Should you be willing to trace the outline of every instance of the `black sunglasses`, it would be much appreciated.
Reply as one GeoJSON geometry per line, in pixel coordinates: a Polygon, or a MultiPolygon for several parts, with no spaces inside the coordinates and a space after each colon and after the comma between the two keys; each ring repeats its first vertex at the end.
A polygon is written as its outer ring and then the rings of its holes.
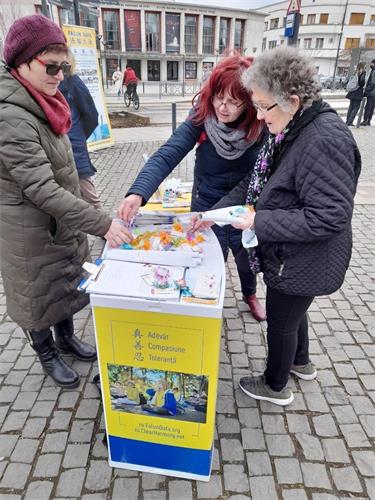
{"type": "Polygon", "coordinates": [[[40,63],[45,66],[46,70],[46,73],[50,76],[56,76],[59,72],[60,70],[65,74],[69,73],[71,66],[69,63],[64,62],[59,65],[57,64],[50,64],[46,63],[42,60],[37,57],[33,58],[35,59],[40,63]]]}

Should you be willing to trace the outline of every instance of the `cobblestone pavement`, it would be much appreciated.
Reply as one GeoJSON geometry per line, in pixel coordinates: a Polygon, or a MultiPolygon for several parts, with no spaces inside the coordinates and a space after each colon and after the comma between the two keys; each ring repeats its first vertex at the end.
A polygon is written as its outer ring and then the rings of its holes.
{"type": "MultiPolygon", "coordinates": [[[[356,205],[354,217],[354,250],[352,262],[342,289],[331,296],[316,299],[310,309],[311,358],[318,368],[318,380],[306,382],[290,378],[290,386],[296,395],[292,405],[282,408],[263,402],[259,404],[239,391],[236,385],[240,376],[263,368],[265,355],[265,325],[254,322],[241,301],[240,287],[233,260],[229,260],[226,293],[213,469],[211,480],[205,483],[110,468],[107,463],[107,451],[102,442],[104,424],[98,392],[91,382],[98,370],[96,365],[69,360],[82,376],[81,386],[75,391],[59,390],[43,372],[21,331],[6,314],[4,292],[0,287],[0,343],[1,347],[0,392],[0,499],[106,499],[181,500],[208,498],[214,499],[295,500],[330,500],[340,498],[375,499],[375,317],[375,205],[356,205]]],[[[110,212],[115,209],[141,164],[142,152],[151,153],[161,143],[140,141],[136,143],[119,145],[93,155],[99,172],[97,176],[98,191],[110,212]]],[[[354,130],[364,158],[362,185],[370,185],[374,180],[375,141],[373,128],[354,130]]],[[[91,342],[95,342],[90,311],[87,307],[75,319],[77,334],[91,342]]],[[[191,157],[180,167],[181,178],[192,178],[191,157]]],[[[101,239],[90,238],[93,255],[99,255],[102,245],[101,239]]],[[[260,282],[259,294],[264,297],[264,288],[260,282]]]]}

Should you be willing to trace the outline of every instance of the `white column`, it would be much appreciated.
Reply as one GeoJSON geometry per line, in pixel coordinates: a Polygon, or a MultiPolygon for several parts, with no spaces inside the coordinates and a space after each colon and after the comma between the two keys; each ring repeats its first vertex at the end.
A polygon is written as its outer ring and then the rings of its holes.
{"type": "Polygon", "coordinates": [[[98,34],[102,36],[103,38],[103,15],[102,10],[103,9],[99,8],[99,14],[100,14],[98,18],[98,34]]]}
{"type": "Polygon", "coordinates": [[[229,49],[232,50],[234,49],[235,33],[235,24],[236,18],[234,17],[233,16],[230,20],[230,25],[229,44],[229,49]]]}
{"type": "Polygon", "coordinates": [[[124,10],[122,7],[119,10],[120,24],[120,50],[121,52],[125,52],[126,48],[125,43],[125,29],[124,14],[124,10]]]}
{"type": "Polygon", "coordinates": [[[180,16],[180,54],[184,54],[185,52],[185,13],[181,13],[180,16]]]}
{"type": "Polygon", "coordinates": [[[166,26],[165,15],[165,11],[162,11],[161,14],[161,27],[160,34],[161,38],[160,42],[161,53],[164,54],[166,53],[166,26]]]}
{"type": "Polygon", "coordinates": [[[146,28],[145,23],[146,25],[145,18],[145,12],[142,8],[140,16],[141,26],[141,51],[142,53],[146,53],[146,28]]]}
{"type": "Polygon", "coordinates": [[[160,58],[160,81],[166,81],[167,79],[167,63],[166,59],[160,58]]]}
{"type": "Polygon", "coordinates": [[[202,54],[203,50],[203,14],[200,14],[198,17],[198,22],[197,33],[198,37],[197,50],[198,54],[202,54]]]}
{"type": "Polygon", "coordinates": [[[219,53],[219,42],[220,24],[220,16],[216,16],[215,19],[215,24],[214,43],[214,53],[217,54],[219,53]]]}
{"type": "Polygon", "coordinates": [[[145,82],[146,81],[148,81],[148,77],[147,60],[145,59],[141,59],[141,80],[145,82]]]}

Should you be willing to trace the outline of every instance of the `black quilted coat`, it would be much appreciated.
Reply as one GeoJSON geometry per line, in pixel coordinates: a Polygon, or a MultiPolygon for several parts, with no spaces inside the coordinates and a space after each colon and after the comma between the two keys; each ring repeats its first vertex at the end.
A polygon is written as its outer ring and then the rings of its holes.
{"type": "MultiPolygon", "coordinates": [[[[322,101],[316,101],[301,117],[299,121],[286,137],[282,149],[275,160],[271,177],[262,192],[256,206],[255,228],[259,243],[264,279],[267,285],[285,294],[313,296],[333,293],[341,286],[351,257],[352,241],[351,221],[353,210],[353,200],[361,167],[360,153],[351,132],[330,106],[322,101]]],[[[212,208],[217,208],[245,203],[249,180],[245,179],[217,204],[212,208]]]]}
{"type": "Polygon", "coordinates": [[[8,314],[21,328],[41,330],[73,315],[88,303],[88,296],[75,290],[81,278],[83,261],[90,259],[87,238],[83,231],[100,236],[107,232],[112,221],[104,211],[96,209],[80,198],[78,177],[70,143],[67,135],[56,135],[51,129],[41,108],[21,84],[8,73],[0,63],[0,231],[1,269],[6,297],[8,314]]]}

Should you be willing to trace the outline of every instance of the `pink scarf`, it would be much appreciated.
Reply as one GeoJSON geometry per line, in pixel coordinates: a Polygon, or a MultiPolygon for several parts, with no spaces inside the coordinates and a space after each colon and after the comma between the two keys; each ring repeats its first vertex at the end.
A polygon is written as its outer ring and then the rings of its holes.
{"type": "Polygon", "coordinates": [[[72,122],[70,108],[62,93],[58,89],[54,96],[49,96],[38,91],[14,69],[10,72],[15,79],[17,79],[28,92],[41,107],[54,133],[59,135],[61,134],[65,134],[70,130],[72,122]]]}

